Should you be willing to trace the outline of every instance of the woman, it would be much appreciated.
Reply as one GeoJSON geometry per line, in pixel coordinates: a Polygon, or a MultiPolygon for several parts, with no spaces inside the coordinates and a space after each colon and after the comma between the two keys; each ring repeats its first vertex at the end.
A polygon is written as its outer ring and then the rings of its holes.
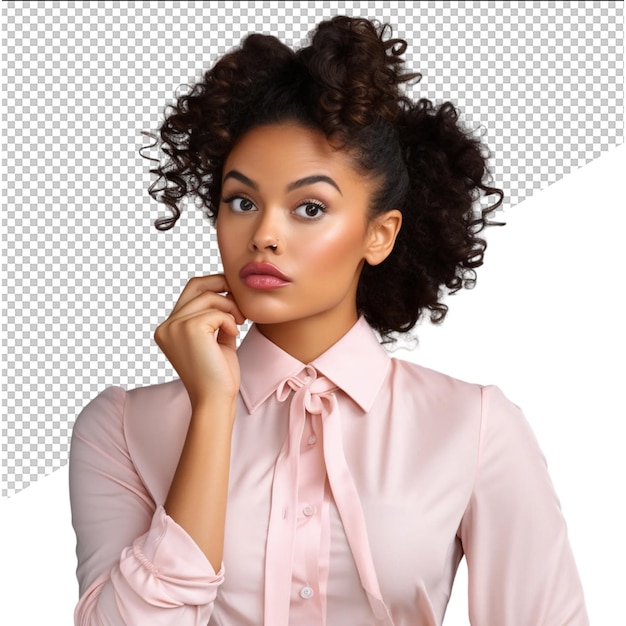
{"type": "Polygon", "coordinates": [[[294,52],[272,37],[251,34],[240,48],[224,56],[168,114],[159,132],[167,161],[153,169],[160,176],[150,192],[173,210],[173,217],[156,221],[161,230],[175,225],[184,196],[199,196],[215,226],[225,273],[190,279],[169,317],[155,330],[155,340],[181,377],[168,383],[129,390],[109,386],[83,409],[74,427],[70,464],[73,522],[76,531],[80,596],[75,624],[407,624],[441,625],[458,563],[464,554],[468,563],[471,624],[525,625],[588,624],[583,595],[560,508],[539,447],[520,410],[495,387],[472,384],[387,356],[372,330],[385,341],[412,328],[427,310],[435,323],[446,317],[442,294],[472,285],[486,245],[478,235],[503,198],[500,190],[489,187],[482,146],[461,129],[453,106],[409,101],[398,87],[419,74],[401,73],[405,41],[387,38],[387,30],[362,19],[338,17],[319,24],[310,45],[294,52]],[[499,196],[490,208],[474,212],[479,193],[499,196]],[[254,323],[237,351],[236,336],[246,318],[254,323]]]}

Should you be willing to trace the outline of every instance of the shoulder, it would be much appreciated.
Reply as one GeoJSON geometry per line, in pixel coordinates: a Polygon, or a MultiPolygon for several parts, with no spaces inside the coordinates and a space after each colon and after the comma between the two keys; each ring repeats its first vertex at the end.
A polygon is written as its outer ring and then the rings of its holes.
{"type": "Polygon", "coordinates": [[[85,405],[75,420],[73,432],[84,435],[104,430],[108,426],[116,425],[125,429],[127,425],[142,424],[153,427],[164,426],[168,416],[190,409],[188,397],[183,384],[178,378],[165,383],[139,387],[128,390],[118,386],[111,386],[107,387],[85,405]]]}
{"type": "Polygon", "coordinates": [[[157,444],[167,440],[171,437],[179,438],[182,430],[183,437],[186,432],[191,412],[190,402],[185,387],[179,378],[165,383],[139,387],[127,391],[124,415],[124,429],[130,447],[141,445],[157,444]]]}
{"type": "MultiPolygon", "coordinates": [[[[511,462],[518,462],[524,457],[545,463],[545,458],[531,425],[521,407],[514,403],[497,385],[487,385],[482,388],[481,433],[480,440],[481,458],[484,462],[488,462],[490,458],[506,458],[511,462]]],[[[518,463],[519,467],[523,467],[523,463],[518,463]]]]}
{"type": "Polygon", "coordinates": [[[74,441],[79,438],[87,442],[96,442],[100,445],[113,442],[118,442],[123,436],[124,411],[126,400],[126,392],[123,388],[116,386],[111,386],[106,388],[88,402],[82,409],[76,418],[72,431],[72,440],[74,441]]]}
{"type": "Polygon", "coordinates": [[[180,456],[186,435],[191,414],[191,407],[186,390],[179,378],[165,383],[139,387],[128,390],[115,386],[107,387],[86,405],[77,418],[73,430],[73,436],[97,443],[99,447],[109,447],[111,451],[129,456],[137,472],[157,503],[164,499],[180,456]]]}
{"type": "Polygon", "coordinates": [[[385,404],[389,407],[388,413],[394,421],[409,425],[417,434],[422,442],[427,448],[441,450],[454,450],[459,464],[462,454],[467,456],[468,468],[476,457],[482,422],[482,385],[462,380],[442,372],[418,364],[392,357],[385,404]]]}
{"type": "Polygon", "coordinates": [[[164,426],[168,421],[168,417],[192,411],[185,387],[179,378],[165,383],[136,387],[126,392],[126,404],[125,411],[127,424],[139,422],[148,424],[152,427],[164,426]]]}
{"type": "Polygon", "coordinates": [[[394,363],[393,388],[395,393],[405,398],[402,402],[416,408],[424,418],[443,426],[463,426],[463,431],[468,436],[467,426],[472,431],[471,438],[480,454],[482,460],[486,460],[491,456],[510,455],[514,450],[520,453],[541,456],[533,430],[521,407],[509,398],[497,384],[484,384],[465,381],[436,370],[399,359],[391,359],[394,363]]]}
{"type": "Polygon", "coordinates": [[[512,402],[497,385],[466,381],[427,367],[398,358],[393,358],[388,387],[395,406],[401,406],[426,420],[430,420],[449,425],[453,424],[470,426],[477,436],[483,441],[495,431],[512,429],[528,438],[529,427],[519,406],[512,402]]]}
{"type": "Polygon", "coordinates": [[[394,395],[401,395],[409,401],[447,406],[470,406],[480,409],[483,385],[459,379],[440,371],[398,358],[391,358],[390,389],[394,395]]]}
{"type": "Polygon", "coordinates": [[[528,460],[532,458],[543,462],[543,457],[532,428],[521,408],[510,399],[501,388],[494,384],[480,384],[459,379],[439,371],[400,359],[392,358],[391,389],[393,407],[401,407],[401,412],[410,416],[420,424],[422,436],[432,435],[436,437],[456,438],[472,449],[476,459],[483,465],[501,462],[504,458],[510,462],[523,456],[528,460]]]}

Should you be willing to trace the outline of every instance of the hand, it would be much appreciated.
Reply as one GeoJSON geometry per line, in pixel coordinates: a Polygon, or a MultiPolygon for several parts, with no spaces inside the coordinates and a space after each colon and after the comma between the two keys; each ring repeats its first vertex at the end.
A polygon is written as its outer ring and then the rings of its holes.
{"type": "Polygon", "coordinates": [[[233,401],[239,389],[240,373],[236,350],[237,324],[242,324],[246,321],[231,295],[224,275],[218,274],[190,278],[169,317],[155,329],[154,340],[177,372],[187,391],[193,409],[220,399],[233,401]]]}

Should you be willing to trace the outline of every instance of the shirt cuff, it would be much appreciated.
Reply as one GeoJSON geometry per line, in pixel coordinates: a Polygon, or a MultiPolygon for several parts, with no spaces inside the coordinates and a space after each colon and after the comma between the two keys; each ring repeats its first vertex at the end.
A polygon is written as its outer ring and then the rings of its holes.
{"type": "Polygon", "coordinates": [[[219,587],[224,579],[224,567],[223,562],[217,574],[206,556],[187,532],[170,517],[166,513],[164,507],[159,505],[154,513],[150,529],[121,552],[120,571],[129,586],[148,604],[165,608],[186,605],[205,605],[214,601],[219,587]]]}

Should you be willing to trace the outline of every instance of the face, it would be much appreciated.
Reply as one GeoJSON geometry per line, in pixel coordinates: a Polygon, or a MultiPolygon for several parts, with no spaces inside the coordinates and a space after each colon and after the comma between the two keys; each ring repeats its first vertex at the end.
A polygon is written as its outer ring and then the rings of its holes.
{"type": "Polygon", "coordinates": [[[222,196],[216,223],[218,243],[225,275],[233,296],[244,316],[260,325],[279,324],[314,320],[326,324],[352,324],[357,321],[356,292],[360,271],[377,237],[367,214],[374,183],[354,169],[347,153],[333,150],[323,134],[294,124],[258,126],[243,136],[231,151],[224,165],[222,196]]]}

